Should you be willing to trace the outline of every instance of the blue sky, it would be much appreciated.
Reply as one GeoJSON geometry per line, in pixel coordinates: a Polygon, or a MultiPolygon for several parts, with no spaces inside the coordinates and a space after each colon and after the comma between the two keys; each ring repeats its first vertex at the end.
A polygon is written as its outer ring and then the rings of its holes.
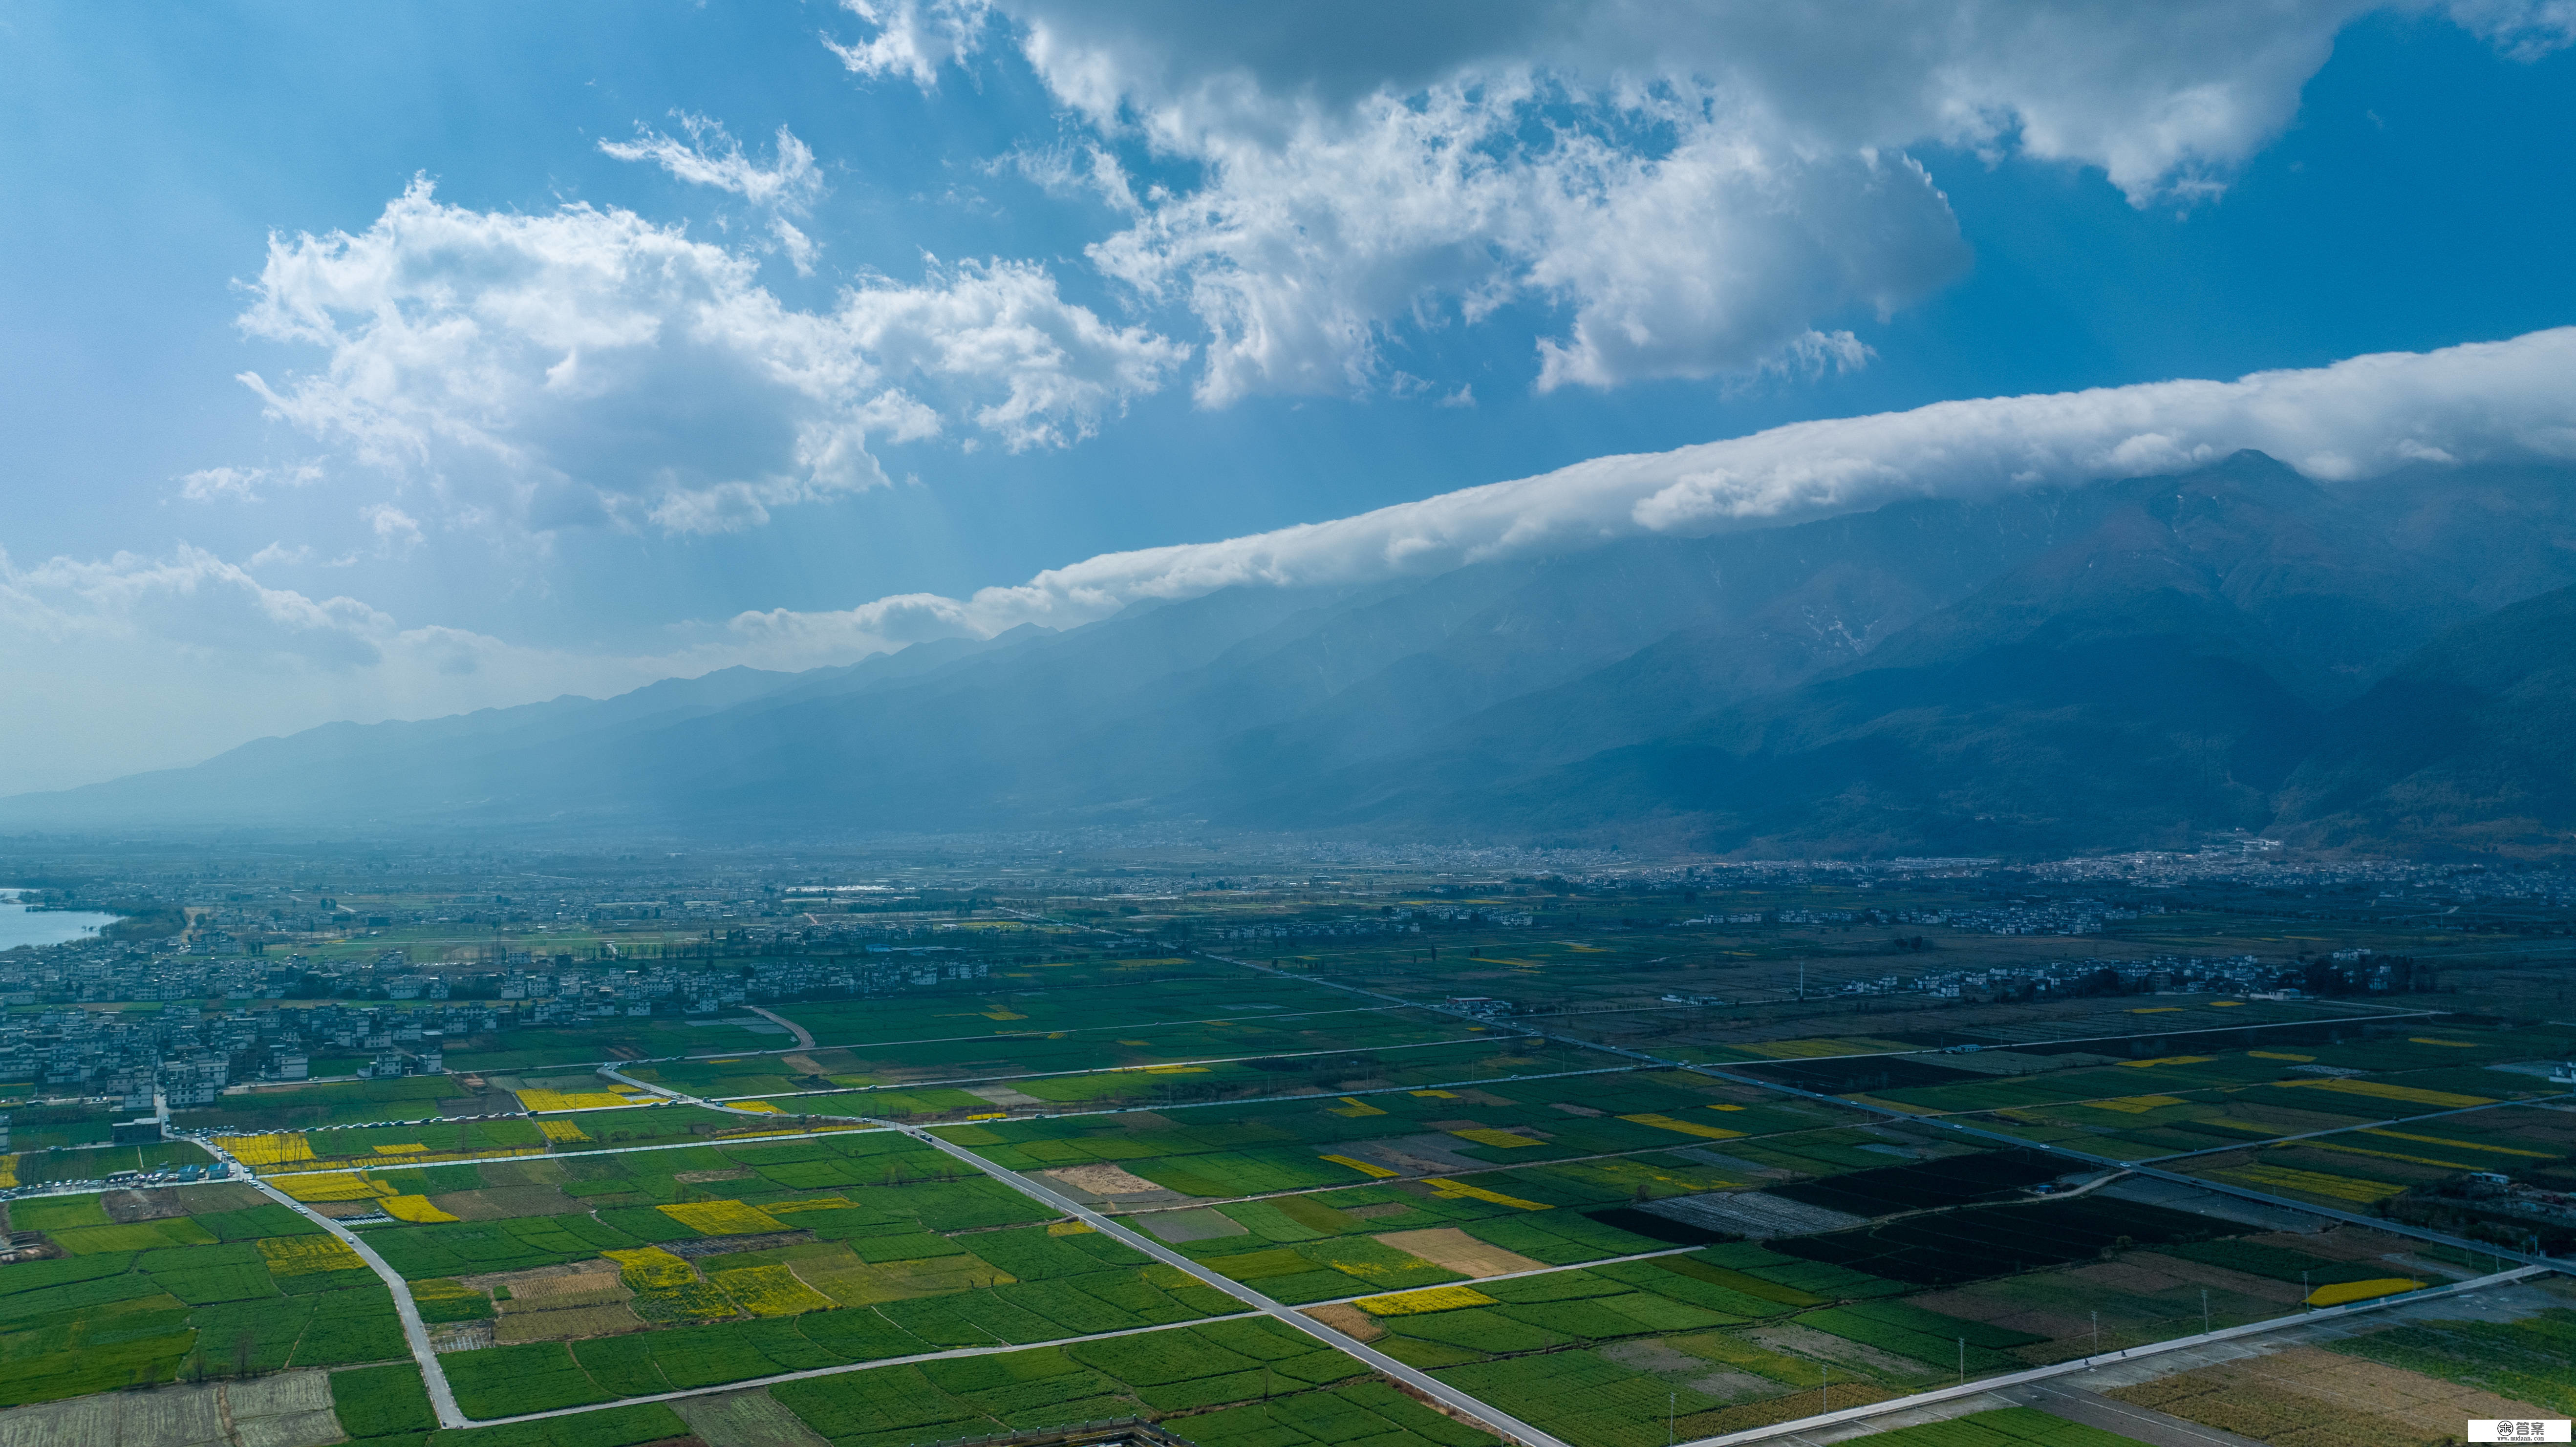
{"type": "Polygon", "coordinates": [[[731,662],[810,667],[931,633],[1000,626],[949,601],[1111,551],[1233,539],[1579,463],[1949,400],[2217,377],[2514,337],[2576,322],[2566,247],[2576,208],[2576,55],[2541,6],[1914,7],[1816,31],[1664,7],[1314,5],[1289,18],[1206,7],[878,0],[876,4],[142,7],[24,4],[0,15],[0,182],[16,214],[0,235],[1,657],[28,687],[0,709],[0,790],[52,786],[198,758],[264,732],[612,689],[731,662]],[[892,622],[862,605],[910,593],[937,598],[892,622]],[[671,338],[710,316],[723,336],[688,349],[671,338]]]}

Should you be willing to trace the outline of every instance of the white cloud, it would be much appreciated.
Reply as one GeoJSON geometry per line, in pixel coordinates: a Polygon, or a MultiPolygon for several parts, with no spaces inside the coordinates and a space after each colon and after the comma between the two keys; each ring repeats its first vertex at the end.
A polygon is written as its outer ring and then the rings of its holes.
{"type": "Polygon", "coordinates": [[[1026,622],[1064,628],[1097,619],[1141,599],[1185,598],[1229,586],[1349,584],[1433,572],[1487,559],[1577,549],[1650,533],[1693,535],[1799,521],[1921,496],[1968,496],[2125,475],[2160,475],[2206,466],[2243,447],[2265,451],[2324,481],[2376,475],[2410,464],[2576,459],[2576,327],[2428,353],[2368,355],[2318,369],[2256,373],[2234,381],[2179,381],[2066,393],[1943,403],[1910,411],[1792,425],[1668,452],[1599,458],[1540,476],[1476,487],[1337,520],[1221,541],[1102,555],[962,599],[907,594],[837,613],[746,613],[733,626],[745,638],[801,640],[811,648],[836,635],[858,650],[913,636],[989,635],[1026,622]]]}
{"type": "Polygon", "coordinates": [[[322,468],[309,463],[286,469],[248,468],[225,466],[194,471],[179,477],[182,498],[190,501],[207,502],[223,500],[254,502],[261,500],[254,488],[272,483],[295,487],[308,486],[322,477],[322,468]]]}
{"type": "MultiPolygon", "coordinates": [[[[1249,394],[1368,390],[1386,385],[1383,342],[1400,327],[1476,322],[1515,302],[1543,307],[1562,319],[1533,359],[1540,389],[1857,365],[1862,350],[1830,347],[1837,315],[1909,306],[1958,276],[1966,259],[1945,199],[1908,149],[1932,145],[2097,169],[2137,206],[2214,200],[2238,165],[2285,129],[2338,33],[2370,0],[2183,0],[2158,6],[1895,0],[1834,7],[1624,0],[1420,0],[1420,4],[1215,7],[1178,0],[907,0],[848,6],[876,29],[868,42],[833,46],[854,72],[929,85],[991,43],[1012,45],[1093,135],[1087,175],[1069,143],[1019,163],[1044,186],[1084,184],[1135,221],[1089,250],[1095,265],[1150,300],[1186,304],[1208,334],[1198,399],[1219,406],[1249,394]],[[1135,193],[1132,171],[1179,167],[1198,180],[1135,193]]],[[[2443,12],[2517,56],[2539,55],[2576,37],[2576,0],[2454,0],[2443,12]]]]}
{"type": "Polygon", "coordinates": [[[843,44],[827,32],[822,39],[851,71],[868,76],[900,75],[927,89],[935,87],[942,67],[962,62],[975,51],[988,7],[982,0],[843,0],[843,7],[874,28],[873,36],[856,44],[843,44]]]}
{"type": "Polygon", "coordinates": [[[818,247],[789,217],[804,216],[827,189],[812,151],[784,125],[778,127],[772,164],[764,167],[748,156],[720,122],[682,111],[676,116],[689,138],[686,142],[639,125],[636,142],[600,141],[600,150],[620,160],[653,161],[679,180],[731,192],[768,211],[770,231],[799,275],[812,275],[818,247]]]}
{"type": "MultiPolygon", "coordinates": [[[[1103,554],[964,598],[905,593],[833,612],[764,611],[672,630],[666,647],[623,653],[539,649],[442,626],[408,626],[354,597],[319,598],[262,584],[250,570],[186,546],[163,558],[62,559],[20,570],[0,554],[0,666],[39,685],[0,693],[0,794],[191,761],[246,738],[334,719],[421,717],[580,692],[596,696],[738,663],[785,670],[835,663],[933,638],[989,636],[1023,623],[1075,627],[1143,599],[1179,599],[1230,586],[1350,584],[1428,574],[1480,560],[1575,550],[1649,534],[1692,535],[1783,524],[1922,496],[1963,496],[2197,467],[2252,446],[2330,482],[2413,466],[2576,459],[2576,327],[2428,353],[2365,356],[2320,369],[1939,404],[1906,412],[1800,424],[1662,453],[1615,456],[1345,518],[1215,542],[1103,554]],[[191,700],[177,716],[155,702],[171,696],[191,700]]],[[[409,515],[392,508],[371,514],[388,546],[408,537],[409,515]]],[[[253,564],[311,562],[310,552],[272,544],[253,564]]]]}
{"type": "Polygon", "coordinates": [[[1015,450],[1070,445],[1130,399],[1156,390],[1188,349],[1140,328],[1115,326],[1061,297],[1045,269],[1031,262],[927,262],[918,286],[879,278],[842,290],[829,311],[793,310],[757,283],[752,259],[620,210],[576,205],[532,217],[440,205],[423,179],[362,233],[275,237],[242,327],[254,336],[321,349],[322,367],[278,379],[243,375],[274,415],[403,480],[407,517],[538,533],[597,523],[709,532],[761,524],[773,509],[883,484],[876,445],[925,439],[962,423],[1015,450]]]}

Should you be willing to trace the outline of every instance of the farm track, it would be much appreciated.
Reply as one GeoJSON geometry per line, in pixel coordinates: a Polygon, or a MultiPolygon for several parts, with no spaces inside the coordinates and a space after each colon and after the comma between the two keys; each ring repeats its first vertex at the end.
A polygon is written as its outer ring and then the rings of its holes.
{"type": "Polygon", "coordinates": [[[2223,1342],[2240,1340],[2406,1305],[2474,1292],[2552,1273],[2554,1265],[2526,1265],[2500,1273],[2395,1295],[2108,1352],[1787,1422],[1681,1443],[1678,1447],[1728,1447],[1793,1438],[1801,1433],[1861,1422],[1899,1412],[2020,1388],[2066,1375],[2223,1342]]]}
{"type": "MultiPolygon", "coordinates": [[[[1416,1393],[1481,1422],[1516,1447],[1571,1447],[1559,1439],[1513,1417],[1310,1316],[1169,1249],[1166,1245],[1015,1171],[996,1165],[962,1146],[933,1135],[926,1128],[871,1121],[932,1147],[993,1179],[1235,1299],[1358,1360],[1416,1393]]],[[[605,1065],[600,1074],[641,1086],[605,1065]]],[[[703,1105],[711,1103],[671,1091],[677,1098],[703,1105]]]]}
{"type": "MultiPolygon", "coordinates": [[[[242,1171],[252,1185],[274,1200],[313,1222],[354,1251],[389,1288],[409,1348],[422,1373],[431,1404],[442,1428],[456,1428],[471,1425],[459,1408],[406,1280],[356,1233],[259,1179],[245,1167],[242,1171]]],[[[230,1156],[214,1147],[205,1146],[229,1165],[239,1165],[230,1156]]]]}
{"type": "MultiPolygon", "coordinates": [[[[1889,1120],[1927,1124],[2009,1148],[2045,1151],[2084,1167],[2131,1172],[2174,1183],[2235,1196],[2282,1209],[2370,1227],[2477,1254],[2499,1256],[2527,1263],[2546,1260],[2386,1219],[2368,1217],[2286,1198],[2228,1183],[2184,1175],[2149,1164],[2093,1155],[1966,1125],[1938,1116],[1925,1116],[1742,1074],[1717,1066],[1676,1061],[1628,1048],[1532,1028],[1519,1033],[1605,1052],[1665,1069],[1683,1070],[1771,1092],[1854,1109],[1889,1120]]],[[[1351,985],[1320,982],[1362,997],[1394,1001],[1399,998],[1351,985]]],[[[1256,962],[1209,955],[1262,974],[1283,974],[1256,962]]],[[[2491,1109],[2522,1101],[2467,1108],[2491,1109]]],[[[1419,1006],[1457,1015],[1441,1006],[1419,1006]]],[[[2542,1100],[2566,1099],[2562,1095],[2536,1098],[2542,1100]]],[[[2242,1149],[2264,1144],[2250,1141],[2242,1149]]]]}
{"type": "MultiPolygon", "coordinates": [[[[929,1128],[856,1118],[861,1128],[894,1129],[973,1167],[978,1171],[1094,1228],[1243,1302],[1252,1309],[1245,1312],[1201,1321],[1086,1335],[1051,1342],[976,1347],[815,1369],[728,1384],[473,1422],[461,1414],[443,1372],[440,1370],[406,1283],[353,1232],[319,1215],[252,1174],[248,1179],[266,1194],[308,1217],[353,1248],[391,1289],[414,1356],[419,1363],[442,1427],[526,1422],[654,1402],[756,1390],[778,1383],[909,1363],[1041,1348],[1100,1339],[1190,1327],[1217,1320],[1235,1320],[1265,1314],[1337,1349],[1404,1385],[1465,1415],[1472,1416],[1524,1447],[1566,1447],[1565,1443],[1305,1315],[1303,1309],[1286,1305],[1199,1265],[1158,1242],[1117,1222],[1109,1213],[1080,1205],[1048,1187],[985,1160],[968,1149],[930,1134],[929,1128]]],[[[2376,1221],[2232,1186],[2154,1169],[2143,1169],[2142,1164],[2095,1157],[2059,1147],[2049,1147],[1933,1117],[1918,1116],[1747,1076],[1737,1075],[1717,1066],[1684,1063],[1593,1040],[1515,1023],[1504,1038],[1542,1038],[1569,1047],[1623,1057],[1624,1061],[1635,1062],[1592,1071],[1549,1072],[1546,1075],[1514,1076],[1509,1079],[1563,1078],[1633,1069],[1639,1064],[1665,1069],[1686,1070],[1782,1094],[1838,1105],[1898,1121],[1913,1121],[1967,1134],[1993,1143],[2022,1149],[2039,1149],[2085,1164],[2114,1171],[2133,1171],[2203,1189],[2211,1189],[2303,1213],[2362,1223],[2449,1245],[2464,1245],[2433,1233],[2376,1221]]],[[[2286,1322],[2266,1322],[2127,1350],[2105,1358],[2089,1358],[1950,1389],[1915,1395],[1844,1412],[1690,1443],[1689,1447],[1727,1447],[1727,1444],[1792,1437],[1797,1431],[1876,1417],[1960,1395],[1999,1389],[2100,1365],[2105,1360],[2134,1358],[2279,1328],[2286,1322]]],[[[1243,969],[1339,990],[1384,1003],[1350,1011],[1317,1011],[1304,1014],[1369,1013],[1395,1009],[1421,1010],[1465,1019],[1473,1016],[1328,980],[1304,979],[1246,961],[1213,955],[1205,956],[1243,969]]],[[[601,1062],[592,1067],[599,1075],[652,1092],[674,1103],[690,1103],[746,1119],[775,1121],[779,1112],[747,1110],[625,1076],[617,1067],[653,1063],[637,1060],[601,1062]]],[[[2547,1271],[2548,1267],[2526,1266],[2493,1276],[2432,1288],[2424,1292],[2334,1309],[2338,1313],[2358,1313],[2401,1302],[2477,1289],[2506,1281],[2515,1281],[2547,1271]]],[[[812,1047],[812,1033],[772,1012],[754,1008],[754,1012],[785,1026],[796,1035],[799,1044],[784,1049],[727,1053],[749,1055],[783,1054],[812,1047]]],[[[838,1135],[847,1130],[779,1132],[733,1143],[753,1145],[838,1135]]],[[[1200,1105],[1239,1105],[1313,1098],[1330,1093],[1303,1091],[1291,1095],[1195,1103],[1200,1105]]],[[[581,1155],[688,1149],[706,1141],[611,1148],[581,1155]]],[[[1088,1111],[1046,1112],[1048,1119],[1059,1116],[1114,1115],[1142,1108],[1133,1104],[1088,1111]]],[[[2387,1125],[2471,1112],[2497,1107],[2479,1106],[2371,1123],[2387,1125]]],[[[1607,1264],[1601,1261],[1512,1273],[1511,1276],[1543,1275],[1607,1264]]],[[[1687,1253],[1695,1246],[1623,1257],[1616,1260],[1639,1260],[1687,1253]]],[[[1393,1086],[1350,1094],[1364,1095],[1423,1089],[1421,1086],[1393,1086]]],[[[1439,1175],[1466,1175],[1499,1168],[1497,1166],[1425,1175],[1425,1180],[1439,1175]]],[[[1025,1032],[953,1038],[960,1040],[1006,1039],[1025,1032]]],[[[2311,1135],[2329,1135],[2369,1127],[2367,1124],[2309,1133],[2311,1135]]],[[[1422,1048],[1424,1045],[1482,1043],[1477,1041],[1430,1041],[1407,1047],[1378,1048],[1422,1048]]],[[[2173,1160],[2217,1152],[2190,1152],[2151,1160],[2173,1160]]],[[[1611,1152],[1576,1159],[1592,1160],[1639,1153],[1611,1152]]],[[[1264,1199],[1276,1195],[1302,1194],[1294,1191],[1227,1199],[1264,1199]]],[[[1267,1013],[1260,1016],[1211,1017],[1281,1019],[1294,1018],[1267,1013]]],[[[1135,1026],[1084,1027],[1085,1030],[1148,1028],[1135,1026]]],[[[1052,1072],[1065,1075],[1105,1073],[1103,1070],[1052,1072]]],[[[1494,1078],[1453,1084],[1492,1084],[1494,1078]]],[[[1206,1022],[1154,1022],[1162,1026],[1206,1022]]],[[[1187,1109],[1189,1106],[1154,1106],[1154,1109],[1187,1109]]],[[[1300,1054],[1335,1054],[1342,1051],[1315,1051],[1300,1054]]],[[[2409,1012],[2405,1017],[2439,1012],[2409,1012]]],[[[2249,1027],[2217,1027],[2225,1030],[2242,1030],[2249,1027]]],[[[2126,1037],[2090,1037],[2101,1041],[2126,1037]]],[[[2386,1015],[2348,1018],[2393,1018],[2386,1015]]],[[[667,1057],[673,1061],[700,1057],[667,1057]]],[[[1033,1078],[1034,1074],[1002,1078],[1033,1078]]],[[[765,1097],[734,1097],[733,1099],[760,1099],[765,1097]]],[[[1867,1058],[1866,1056],[1826,1058],[1867,1058]]],[[[2223,1438],[2211,1438],[2210,1441],[2223,1441],[2223,1438]]]]}

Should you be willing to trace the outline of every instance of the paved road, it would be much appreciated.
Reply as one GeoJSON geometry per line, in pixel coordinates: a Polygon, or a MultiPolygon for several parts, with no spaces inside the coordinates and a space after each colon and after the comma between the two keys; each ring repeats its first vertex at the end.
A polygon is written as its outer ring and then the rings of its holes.
{"type": "MultiPolygon", "coordinates": [[[[1939,1404],[1997,1394],[2067,1376],[2218,1343],[2258,1338],[2416,1303],[2442,1299],[2548,1274],[2550,1266],[2525,1266],[2504,1272],[2394,1296],[2254,1323],[2010,1373],[1954,1387],[1942,1388],[1811,1417],[1697,1440],[1681,1447],[1737,1447],[1741,1444],[1798,1441],[1805,1434],[1939,1404]]],[[[2205,1438],[2186,1447],[2204,1447],[2227,1438],[2205,1438]]]]}
{"type": "Polygon", "coordinates": [[[744,1009],[785,1027],[791,1032],[794,1041],[793,1050],[811,1050],[814,1046],[814,1039],[809,1029],[794,1021],[765,1008],[745,1004],[744,1009]]]}
{"type": "MultiPolygon", "coordinates": [[[[421,1370],[431,1403],[442,1427],[459,1428],[472,1425],[459,1408],[405,1280],[356,1233],[315,1211],[241,1167],[241,1172],[255,1188],[318,1225],[350,1247],[389,1287],[408,1345],[421,1370]]],[[[240,1164],[209,1142],[198,1142],[229,1165],[240,1164]]]]}
{"type": "Polygon", "coordinates": [[[2151,1409],[2124,1403],[2072,1386],[2053,1383],[2035,1383],[2004,1390],[2002,1394],[2014,1401],[2081,1424],[2112,1432],[2156,1447],[2267,1447],[2257,1440],[2151,1409]]]}
{"type": "Polygon", "coordinates": [[[999,1167],[968,1150],[931,1134],[928,1130],[884,1122],[1053,1208],[1072,1216],[1102,1232],[1364,1362],[1372,1368],[1477,1421],[1520,1447],[1568,1447],[1562,1441],[1245,1285],[1210,1270],[1158,1242],[1016,1172],[999,1167]]]}

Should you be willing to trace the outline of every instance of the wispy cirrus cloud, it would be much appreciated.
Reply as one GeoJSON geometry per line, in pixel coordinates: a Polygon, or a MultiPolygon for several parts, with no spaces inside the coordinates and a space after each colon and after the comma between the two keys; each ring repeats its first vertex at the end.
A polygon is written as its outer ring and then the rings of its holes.
{"type": "Polygon", "coordinates": [[[767,212],[771,232],[799,275],[812,275],[818,246],[791,218],[803,218],[828,188],[812,151],[783,124],[776,132],[774,156],[766,167],[749,156],[719,121],[682,111],[675,116],[688,139],[684,141],[637,124],[638,138],[632,142],[600,141],[600,151],[621,160],[654,162],[678,180],[736,194],[767,212]]]}

